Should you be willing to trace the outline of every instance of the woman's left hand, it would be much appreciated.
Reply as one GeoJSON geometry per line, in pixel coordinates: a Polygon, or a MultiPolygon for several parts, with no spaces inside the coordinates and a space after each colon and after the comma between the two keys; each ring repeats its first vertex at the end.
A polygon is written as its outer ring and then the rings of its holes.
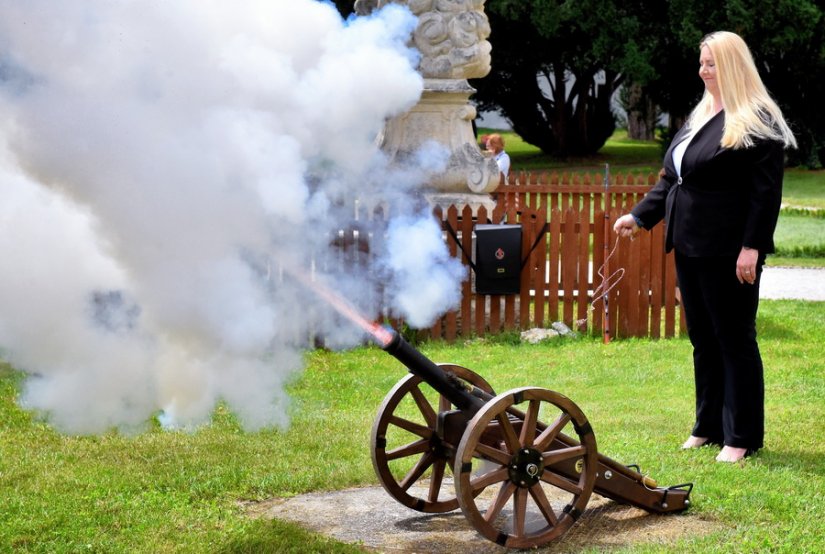
{"type": "Polygon", "coordinates": [[[758,250],[746,247],[742,247],[737,260],[736,271],[736,276],[740,283],[745,283],[754,284],[756,279],[756,268],[758,257],[758,250]]]}

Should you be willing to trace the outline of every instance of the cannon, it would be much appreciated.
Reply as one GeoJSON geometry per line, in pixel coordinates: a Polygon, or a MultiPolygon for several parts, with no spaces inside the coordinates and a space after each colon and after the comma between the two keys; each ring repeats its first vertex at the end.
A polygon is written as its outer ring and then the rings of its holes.
{"type": "Polygon", "coordinates": [[[544,545],[564,535],[582,515],[593,492],[617,502],[629,504],[654,513],[680,512],[689,507],[692,482],[662,488],[636,466],[627,466],[598,453],[593,427],[577,405],[562,394],[542,387],[520,387],[498,394],[481,375],[455,364],[435,364],[391,328],[366,319],[353,306],[317,281],[303,279],[300,283],[311,288],[410,371],[385,396],[371,430],[371,457],[376,474],[384,489],[399,503],[422,513],[446,513],[460,508],[468,521],[484,537],[506,548],[530,548],[544,545]]]}
{"type": "Polygon", "coordinates": [[[423,513],[444,513],[460,508],[468,521],[482,536],[507,548],[534,548],[560,538],[580,518],[593,492],[618,502],[629,504],[654,513],[680,512],[688,507],[692,483],[662,487],[634,466],[627,466],[598,453],[593,427],[577,405],[562,394],[545,388],[521,387],[497,394],[484,378],[463,366],[433,363],[393,330],[385,327],[372,331],[376,341],[410,371],[384,398],[371,431],[371,457],[377,475],[384,489],[401,504],[423,513]],[[491,495],[484,489],[495,489],[491,495]]]}

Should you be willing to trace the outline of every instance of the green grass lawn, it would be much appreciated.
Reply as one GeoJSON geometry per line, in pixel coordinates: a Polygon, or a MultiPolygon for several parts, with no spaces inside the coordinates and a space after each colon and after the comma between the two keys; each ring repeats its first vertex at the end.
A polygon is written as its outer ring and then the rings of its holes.
{"type": "MultiPolygon", "coordinates": [[[[79,552],[256,552],[361,552],[357,546],[344,545],[306,531],[289,523],[249,518],[244,508],[246,503],[310,492],[376,484],[368,450],[370,426],[383,397],[405,372],[395,359],[374,347],[342,352],[315,351],[306,353],[306,371],[290,385],[292,424],[288,429],[246,433],[232,414],[218,407],[210,424],[194,432],[164,431],[153,421],[141,435],[126,437],[116,433],[93,437],[63,436],[16,405],[24,375],[0,361],[0,552],[74,553],[79,552]]],[[[766,369],[767,438],[764,451],[740,466],[714,463],[714,449],[683,452],[678,448],[692,425],[693,386],[688,340],[620,340],[605,346],[595,337],[533,346],[515,344],[507,336],[452,345],[437,343],[424,345],[423,350],[436,361],[450,361],[479,371],[499,391],[528,384],[560,391],[578,403],[593,425],[601,452],[626,463],[638,463],[663,485],[694,481],[691,512],[720,524],[719,530],[672,544],[647,544],[623,552],[824,552],[825,544],[825,302],[762,301],[758,328],[766,369]]],[[[825,223],[822,213],[799,208],[825,208],[825,172],[786,171],[785,203],[776,237],[783,258],[769,257],[771,265],[824,265],[822,252],[825,223]]],[[[505,135],[515,168],[601,171],[606,162],[616,171],[650,172],[659,167],[659,144],[630,140],[617,133],[596,157],[560,162],[545,158],[513,136],[505,135]]]]}
{"type": "Polygon", "coordinates": [[[783,197],[784,203],[793,207],[800,207],[815,208],[819,210],[825,210],[825,170],[816,170],[816,171],[793,168],[788,168],[785,173],[783,197]]]}
{"type": "Polygon", "coordinates": [[[776,251],[777,256],[793,258],[819,258],[825,260],[825,218],[819,218],[793,213],[782,213],[775,234],[776,251]]]}
{"type": "Polygon", "coordinates": [[[494,132],[500,133],[505,140],[506,150],[510,156],[513,169],[536,171],[544,170],[585,171],[601,172],[607,162],[615,172],[623,173],[629,171],[636,173],[657,173],[661,165],[662,154],[660,145],[655,142],[629,139],[625,131],[617,131],[597,155],[584,157],[572,157],[561,159],[545,155],[534,146],[526,143],[516,133],[479,129],[479,135],[494,132]]]}
{"type": "MultiPolygon", "coordinates": [[[[244,433],[231,413],[218,408],[211,424],[193,433],[163,431],[156,424],[139,436],[63,437],[16,405],[22,374],[0,364],[0,552],[358,552],[358,547],[339,544],[286,523],[249,518],[243,503],[318,491],[376,484],[368,450],[370,426],[382,399],[405,371],[395,359],[374,347],[344,352],[313,351],[306,354],[307,368],[291,386],[293,421],[289,429],[244,433]]],[[[585,338],[538,345],[519,345],[487,339],[453,345],[428,343],[421,349],[435,361],[454,362],[480,372],[499,391],[526,385],[550,388],[568,396],[581,407],[594,428],[600,452],[625,463],[637,463],[661,484],[695,483],[690,512],[719,523],[718,530],[671,544],[650,543],[621,552],[825,552],[825,341],[825,304],[799,301],[763,301],[759,318],[760,342],[765,363],[767,430],[765,449],[741,465],[716,464],[712,447],[686,452],[678,448],[692,425],[693,386],[689,344],[685,339],[616,341],[606,346],[597,339],[585,338]]]]}
{"type": "MultiPolygon", "coordinates": [[[[776,233],[777,254],[768,257],[767,265],[825,267],[825,170],[813,171],[789,167],[785,173],[783,188],[783,208],[776,233]]],[[[515,133],[496,131],[502,134],[514,170],[540,171],[545,170],[558,171],[602,173],[606,164],[610,164],[612,174],[624,174],[645,175],[658,172],[663,155],[661,146],[658,142],[629,139],[625,130],[621,129],[616,131],[597,155],[561,160],[543,154],[535,147],[526,143],[515,133]]],[[[479,134],[494,132],[489,129],[479,129],[479,134]]]]}

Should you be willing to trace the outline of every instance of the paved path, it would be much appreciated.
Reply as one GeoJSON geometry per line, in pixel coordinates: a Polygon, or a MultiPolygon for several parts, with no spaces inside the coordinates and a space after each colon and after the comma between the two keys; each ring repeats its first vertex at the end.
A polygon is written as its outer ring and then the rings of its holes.
{"type": "Polygon", "coordinates": [[[771,299],[795,299],[825,301],[825,268],[804,268],[772,267],[766,266],[763,271],[760,287],[760,298],[771,299]]]}

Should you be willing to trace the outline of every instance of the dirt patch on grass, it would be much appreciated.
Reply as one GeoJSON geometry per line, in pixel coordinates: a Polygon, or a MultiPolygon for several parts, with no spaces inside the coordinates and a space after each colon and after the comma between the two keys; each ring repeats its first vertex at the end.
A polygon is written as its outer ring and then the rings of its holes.
{"type": "MultiPolygon", "coordinates": [[[[445,553],[450,552],[499,553],[507,550],[487,540],[476,532],[460,510],[442,514],[424,514],[409,509],[399,503],[379,486],[331,492],[307,494],[291,498],[244,504],[249,516],[291,521],[311,530],[344,542],[363,545],[364,549],[390,553],[445,553]]],[[[720,523],[706,520],[688,512],[671,515],[656,515],[637,508],[619,504],[594,494],[580,520],[562,538],[535,552],[578,552],[588,548],[604,551],[635,545],[673,544],[680,539],[712,532],[723,528],[720,523]]]]}

